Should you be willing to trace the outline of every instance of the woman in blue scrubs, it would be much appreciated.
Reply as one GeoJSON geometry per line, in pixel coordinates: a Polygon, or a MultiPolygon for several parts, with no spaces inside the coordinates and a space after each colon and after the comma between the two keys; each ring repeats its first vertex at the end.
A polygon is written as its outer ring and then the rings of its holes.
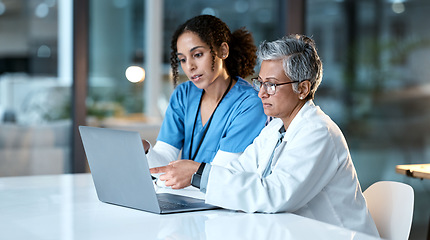
{"type": "Polygon", "coordinates": [[[257,93],[249,83],[242,78],[254,74],[254,67],[256,63],[256,48],[251,34],[243,28],[237,30],[232,33],[224,22],[214,16],[206,15],[201,15],[191,19],[179,26],[172,38],[171,66],[175,85],[178,79],[178,65],[180,64],[189,80],[177,86],[172,95],[156,143],[153,148],[147,141],[143,141],[152,173],[161,173],[159,180],[164,181],[165,185],[176,189],[190,186],[192,176],[197,170],[202,162],[223,166],[240,155],[259,133],[264,126],[267,119],[257,93]],[[181,160],[177,159],[181,151],[181,160]]]}

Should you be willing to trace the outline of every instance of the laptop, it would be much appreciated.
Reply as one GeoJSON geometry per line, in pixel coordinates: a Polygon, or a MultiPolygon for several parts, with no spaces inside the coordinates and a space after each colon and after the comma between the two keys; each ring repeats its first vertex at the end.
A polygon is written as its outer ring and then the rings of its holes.
{"type": "Polygon", "coordinates": [[[209,204],[205,204],[204,200],[185,196],[168,193],[156,193],[144,150],[141,138],[138,132],[83,126],[79,126],[81,137],[98,197],[100,201],[107,203],[140,210],[159,214],[183,212],[202,210],[214,209],[218,207],[209,204]]]}

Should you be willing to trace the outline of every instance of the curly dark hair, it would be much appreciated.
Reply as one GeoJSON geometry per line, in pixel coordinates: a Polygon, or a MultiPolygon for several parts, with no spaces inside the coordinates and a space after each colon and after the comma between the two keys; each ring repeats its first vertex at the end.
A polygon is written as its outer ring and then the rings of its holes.
{"type": "Polygon", "coordinates": [[[212,67],[214,67],[216,52],[223,42],[226,42],[229,46],[229,56],[225,61],[228,74],[232,77],[239,76],[243,78],[255,73],[254,72],[254,68],[256,64],[256,54],[257,48],[254,43],[254,40],[251,33],[244,28],[240,28],[232,33],[227,25],[223,21],[216,17],[211,15],[200,15],[190,19],[178,27],[172,37],[171,44],[171,65],[172,69],[174,86],[176,87],[178,79],[178,68],[179,62],[177,56],[177,40],[184,32],[189,31],[197,34],[203,42],[205,42],[210,48],[212,56],[212,67]]]}

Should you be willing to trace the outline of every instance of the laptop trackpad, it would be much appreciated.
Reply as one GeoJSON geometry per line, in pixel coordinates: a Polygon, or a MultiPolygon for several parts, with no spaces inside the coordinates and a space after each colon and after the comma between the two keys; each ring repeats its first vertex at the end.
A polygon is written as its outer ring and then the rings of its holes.
{"type": "Polygon", "coordinates": [[[207,204],[206,205],[203,199],[194,198],[185,196],[166,193],[158,193],[157,196],[161,212],[161,213],[165,213],[182,212],[187,210],[190,211],[201,210],[216,209],[220,207],[207,204]]]}
{"type": "Polygon", "coordinates": [[[188,205],[198,204],[204,203],[204,200],[185,196],[167,193],[159,193],[158,192],[157,197],[159,201],[168,202],[184,205],[188,205]]]}

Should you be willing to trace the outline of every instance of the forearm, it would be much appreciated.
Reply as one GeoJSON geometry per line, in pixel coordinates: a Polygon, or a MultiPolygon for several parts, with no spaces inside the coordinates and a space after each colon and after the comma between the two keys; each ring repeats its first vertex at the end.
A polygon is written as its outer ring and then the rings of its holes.
{"type": "Polygon", "coordinates": [[[240,156],[243,153],[233,153],[220,150],[219,150],[215,156],[211,163],[211,165],[215,165],[224,167],[231,163],[232,161],[236,161],[240,156]]]}
{"type": "MultiPolygon", "coordinates": [[[[327,184],[335,173],[337,168],[337,163],[329,146],[321,144],[321,146],[312,148],[305,148],[316,150],[306,154],[286,149],[276,165],[269,176],[263,178],[259,173],[261,170],[254,171],[249,168],[244,168],[238,164],[232,164],[230,168],[226,168],[218,166],[212,166],[210,171],[206,188],[206,202],[215,205],[234,210],[241,210],[247,212],[263,212],[270,213],[283,211],[292,212],[296,211],[302,207],[321,191],[327,184]],[[325,151],[319,151],[320,148],[325,151]]],[[[236,163],[249,164],[251,159],[241,157],[236,163]]],[[[258,169],[265,169],[264,165],[258,169]]],[[[244,153],[245,156],[249,154],[244,153]]]]}
{"type": "Polygon", "coordinates": [[[206,192],[206,188],[208,180],[210,170],[212,165],[220,166],[224,166],[228,165],[231,161],[236,161],[242,153],[237,153],[225,152],[221,150],[219,150],[213,160],[211,164],[207,164],[204,166],[204,170],[199,181],[195,184],[192,185],[201,189],[200,190],[204,193],[206,192]]]}

